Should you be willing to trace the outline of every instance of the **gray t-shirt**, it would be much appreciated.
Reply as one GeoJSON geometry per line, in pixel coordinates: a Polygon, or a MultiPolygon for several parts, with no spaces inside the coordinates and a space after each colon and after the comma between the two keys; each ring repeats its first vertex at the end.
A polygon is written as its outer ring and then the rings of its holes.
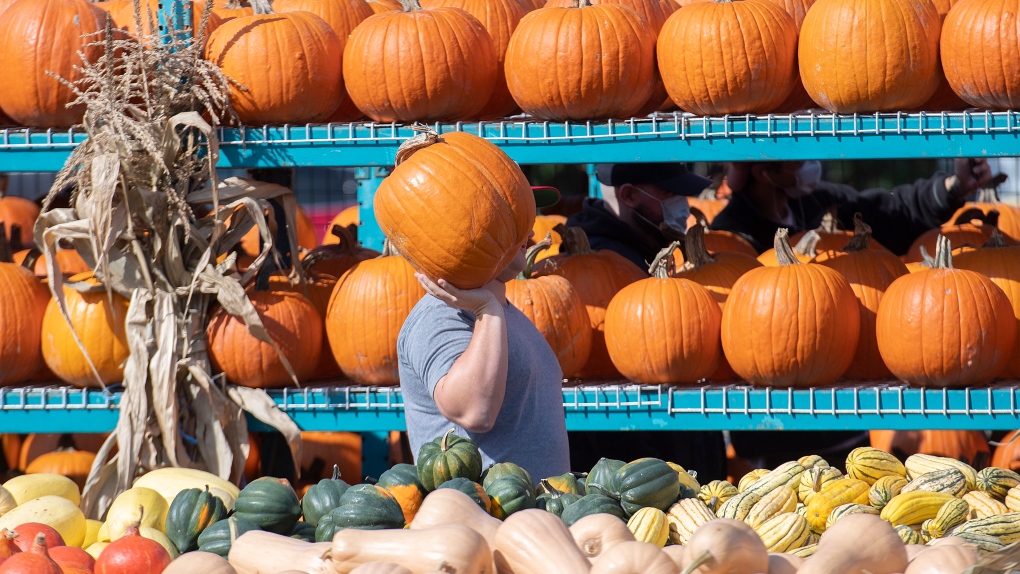
{"type": "Polygon", "coordinates": [[[482,454],[484,469],[496,462],[513,462],[526,469],[536,481],[569,472],[569,454],[562,398],[562,373],[554,353],[537,329],[521,311],[511,305],[504,307],[508,339],[508,373],[505,397],[493,428],[487,433],[471,433],[441,415],[433,396],[437,385],[467,348],[472,336],[475,320],[472,313],[451,308],[437,298],[426,295],[415,306],[401,329],[398,340],[399,375],[410,444],[416,459],[421,445],[454,428],[457,435],[469,438],[477,444],[482,454]]]}

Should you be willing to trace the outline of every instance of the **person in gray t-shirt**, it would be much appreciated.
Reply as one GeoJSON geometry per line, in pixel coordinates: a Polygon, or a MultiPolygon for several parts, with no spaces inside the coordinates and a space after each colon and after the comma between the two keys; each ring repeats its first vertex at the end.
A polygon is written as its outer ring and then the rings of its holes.
{"type": "Polygon", "coordinates": [[[479,289],[459,290],[441,279],[436,281],[416,273],[427,293],[412,310],[398,336],[399,375],[409,440],[416,459],[420,446],[454,428],[457,434],[473,440],[482,452],[483,468],[497,462],[513,462],[524,468],[537,480],[569,472],[569,453],[562,400],[562,374],[556,356],[538,330],[522,312],[507,302],[505,284],[524,270],[526,241],[511,264],[492,281],[479,289]]]}

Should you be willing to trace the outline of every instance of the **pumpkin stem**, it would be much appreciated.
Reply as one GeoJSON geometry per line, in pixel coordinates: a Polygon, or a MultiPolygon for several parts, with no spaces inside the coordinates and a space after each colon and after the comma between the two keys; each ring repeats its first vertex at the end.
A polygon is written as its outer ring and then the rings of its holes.
{"type": "Polygon", "coordinates": [[[700,225],[696,225],[687,231],[685,239],[686,250],[685,257],[685,262],[682,271],[695,271],[706,265],[717,262],[716,258],[708,252],[704,240],[705,228],[700,225]]]}
{"type": "MultiPolygon", "coordinates": [[[[411,130],[418,134],[403,142],[398,148],[395,158],[394,165],[398,166],[417,151],[442,141],[442,139],[436,131],[429,127],[423,124],[416,123],[411,126],[411,130]]],[[[418,0],[399,0],[403,6],[405,11],[421,10],[418,0]]]]}
{"type": "Polygon", "coordinates": [[[393,243],[388,238],[384,240],[383,250],[380,257],[397,256],[400,254],[396,249],[393,243]]]}
{"type": "Polygon", "coordinates": [[[4,536],[7,540],[15,540],[19,535],[17,531],[4,528],[2,532],[4,536]]]}
{"type": "Polygon", "coordinates": [[[448,442],[450,436],[454,431],[456,429],[451,428],[443,435],[440,446],[442,452],[446,452],[449,449],[448,442]]]}
{"type": "Polygon", "coordinates": [[[793,252],[798,255],[809,257],[813,257],[817,252],[817,245],[821,238],[819,232],[815,230],[810,230],[798,241],[797,245],[793,247],[793,252]]]}
{"type": "Polygon", "coordinates": [[[547,492],[551,494],[554,499],[559,498],[563,493],[555,488],[554,486],[545,479],[540,479],[540,486],[547,492]]]}
{"type": "Polygon", "coordinates": [[[921,264],[927,267],[932,268],[934,265],[934,259],[928,252],[926,246],[922,245],[920,248],[920,252],[922,259],[921,264]]]}
{"type": "Polygon", "coordinates": [[[333,480],[339,480],[341,475],[340,472],[338,464],[334,464],[333,468],[332,479],[333,480]]]}
{"type": "Polygon", "coordinates": [[[580,227],[563,227],[561,231],[557,226],[556,230],[560,233],[562,238],[561,251],[566,254],[571,255],[582,255],[594,253],[585,232],[580,227]]]}
{"type": "Polygon", "coordinates": [[[951,249],[951,244],[948,238],[942,235],[939,235],[936,245],[936,249],[932,269],[953,269],[951,249]]]}
{"type": "Polygon", "coordinates": [[[418,0],[399,0],[404,12],[411,12],[421,10],[422,8],[418,0]]]}
{"type": "Polygon", "coordinates": [[[654,277],[659,278],[668,278],[672,276],[672,269],[675,267],[673,253],[680,245],[680,241],[675,241],[659,252],[649,268],[649,274],[654,277]]]}
{"type": "Polygon", "coordinates": [[[11,246],[6,234],[6,225],[2,222],[0,222],[0,262],[5,263],[13,263],[13,254],[11,246]]]}
{"type": "Polygon", "coordinates": [[[854,218],[854,234],[850,242],[842,251],[845,252],[854,252],[867,250],[870,242],[872,230],[863,220],[860,213],[855,213],[854,218]]]}
{"type": "Polygon", "coordinates": [[[660,234],[661,232],[665,238],[670,241],[678,241],[683,242],[685,239],[685,233],[677,230],[668,225],[668,224],[664,222],[659,225],[660,234]]]}
{"type": "Polygon", "coordinates": [[[269,286],[270,278],[275,269],[275,264],[271,261],[266,261],[264,265],[259,269],[256,275],[255,286],[255,291],[269,291],[269,286]]]}
{"type": "Polygon", "coordinates": [[[821,223],[817,230],[821,233],[834,234],[840,231],[837,214],[838,206],[831,206],[823,216],[821,223]]]}
{"type": "Polygon", "coordinates": [[[992,233],[989,239],[982,247],[985,248],[1000,248],[1009,246],[1006,242],[1005,237],[998,228],[993,228],[992,233]]]}
{"type": "Polygon", "coordinates": [[[710,550],[704,551],[697,557],[683,570],[681,574],[691,574],[701,566],[715,559],[714,558],[710,550]]]}
{"type": "Polygon", "coordinates": [[[518,275],[517,279],[529,279],[531,276],[536,259],[539,253],[551,247],[552,243],[552,239],[551,232],[547,232],[545,238],[528,249],[526,253],[526,265],[524,270],[518,275]]]}
{"type": "Polygon", "coordinates": [[[445,572],[451,574],[456,574],[457,572],[456,568],[452,566],[447,562],[443,561],[437,566],[436,570],[440,572],[445,572]]]}
{"type": "Polygon", "coordinates": [[[250,3],[253,9],[255,15],[270,15],[275,13],[272,8],[271,4],[269,0],[250,0],[250,3]]]}
{"type": "Polygon", "coordinates": [[[357,226],[353,224],[346,227],[338,225],[333,225],[330,231],[331,235],[338,238],[338,244],[324,245],[311,250],[301,263],[306,276],[313,275],[313,267],[322,261],[341,256],[353,256],[357,247],[357,226]]]}
{"type": "Polygon", "coordinates": [[[592,5],[590,1],[591,0],[573,0],[573,8],[580,8],[587,7],[592,5]]]}
{"type": "Polygon", "coordinates": [[[775,235],[774,246],[779,265],[791,265],[800,263],[790,245],[788,240],[789,230],[786,228],[780,228],[775,235]]]}

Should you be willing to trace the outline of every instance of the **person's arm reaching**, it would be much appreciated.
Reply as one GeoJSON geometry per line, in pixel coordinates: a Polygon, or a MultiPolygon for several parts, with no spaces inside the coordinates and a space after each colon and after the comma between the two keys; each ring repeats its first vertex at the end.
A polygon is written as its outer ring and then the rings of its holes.
{"type": "Polygon", "coordinates": [[[475,323],[469,346],[456,360],[446,374],[438,380],[433,396],[440,412],[443,416],[471,432],[487,432],[493,427],[504,400],[508,367],[508,340],[505,317],[502,306],[492,291],[485,288],[460,290],[443,280],[435,282],[420,273],[416,276],[427,292],[453,308],[471,312],[475,315],[475,323]]]}

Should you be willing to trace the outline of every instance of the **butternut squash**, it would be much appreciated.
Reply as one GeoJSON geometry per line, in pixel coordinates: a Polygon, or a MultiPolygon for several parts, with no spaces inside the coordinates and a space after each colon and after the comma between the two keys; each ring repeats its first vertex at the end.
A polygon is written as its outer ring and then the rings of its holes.
{"type": "Polygon", "coordinates": [[[636,539],[625,523],[615,516],[610,514],[594,514],[582,518],[569,527],[569,531],[576,545],[588,559],[593,560],[617,544],[624,542],[632,542],[636,539]]]}
{"type": "Polygon", "coordinates": [[[236,570],[232,567],[226,559],[209,552],[193,551],[185,554],[174,560],[163,570],[163,574],[237,574],[236,570]]]}
{"type": "Polygon", "coordinates": [[[604,552],[594,561],[589,574],[677,574],[677,567],[669,557],[656,545],[644,542],[633,541],[618,543],[604,552]]]}
{"type": "Polygon", "coordinates": [[[852,514],[840,520],[822,534],[817,550],[798,571],[798,574],[890,574],[903,572],[907,565],[907,556],[903,542],[890,524],[877,516],[869,514],[852,514]]]}
{"type": "Polygon", "coordinates": [[[762,541],[752,528],[743,522],[725,518],[718,518],[703,525],[697,530],[686,545],[684,574],[718,574],[759,573],[768,572],[769,560],[767,551],[762,541]]]}
{"type": "Polygon", "coordinates": [[[417,574],[443,569],[460,574],[493,574],[491,551],[483,537],[469,527],[459,524],[448,524],[425,529],[360,530],[346,529],[337,532],[333,539],[330,554],[334,571],[338,574],[348,574],[361,565],[373,562],[390,562],[404,567],[417,574]]]}
{"type": "Polygon", "coordinates": [[[553,514],[537,509],[527,509],[516,513],[507,518],[496,534],[496,545],[494,556],[497,569],[500,574],[587,574],[590,569],[590,562],[576,546],[570,533],[563,521],[553,514]]]}
{"type": "Polygon", "coordinates": [[[467,494],[451,488],[434,490],[426,496],[409,526],[411,530],[430,528],[436,526],[451,524],[458,524],[466,526],[481,535],[486,541],[490,549],[495,548],[496,534],[503,522],[486,513],[467,494]]]}
{"type": "Polygon", "coordinates": [[[390,562],[367,562],[351,570],[350,574],[413,574],[413,572],[401,565],[390,562]]]}
{"type": "Polygon", "coordinates": [[[268,532],[253,530],[245,533],[234,541],[228,554],[228,561],[238,574],[254,574],[275,573],[295,569],[311,574],[333,574],[333,570],[326,556],[330,549],[330,543],[311,543],[268,532]]]}
{"type": "Polygon", "coordinates": [[[769,553],[768,574],[796,574],[804,562],[803,558],[791,554],[779,553],[769,553]]]}
{"type": "Polygon", "coordinates": [[[934,546],[917,556],[907,567],[904,574],[957,574],[966,570],[975,564],[979,558],[978,552],[972,545],[944,544],[942,545],[934,546]]]}

